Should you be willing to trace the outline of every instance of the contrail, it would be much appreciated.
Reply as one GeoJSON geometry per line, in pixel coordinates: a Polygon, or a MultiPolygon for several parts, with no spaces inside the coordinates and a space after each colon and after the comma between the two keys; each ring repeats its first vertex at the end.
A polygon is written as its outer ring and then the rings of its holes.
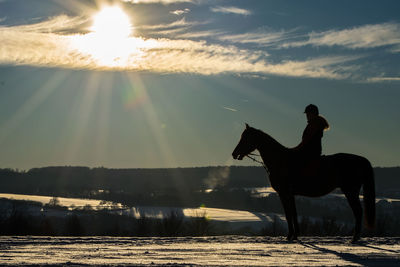
{"type": "Polygon", "coordinates": [[[223,106],[222,108],[223,108],[230,111],[235,112],[237,112],[237,110],[235,109],[223,106]]]}

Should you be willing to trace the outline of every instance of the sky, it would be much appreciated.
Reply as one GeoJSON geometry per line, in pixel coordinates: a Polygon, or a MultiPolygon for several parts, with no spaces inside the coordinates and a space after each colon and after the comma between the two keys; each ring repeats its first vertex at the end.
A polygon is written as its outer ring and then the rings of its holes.
{"type": "Polygon", "coordinates": [[[294,147],[299,143],[307,122],[303,112],[306,105],[314,103],[331,126],[323,137],[323,154],[343,152],[361,155],[369,159],[374,167],[400,166],[400,1],[340,0],[287,1],[283,0],[90,0],[0,0],[0,168],[15,168],[26,170],[34,167],[55,166],[80,166],[118,168],[156,168],[240,165],[255,165],[251,160],[236,161],[230,156],[247,123],[269,134],[285,146],[294,147]]]}

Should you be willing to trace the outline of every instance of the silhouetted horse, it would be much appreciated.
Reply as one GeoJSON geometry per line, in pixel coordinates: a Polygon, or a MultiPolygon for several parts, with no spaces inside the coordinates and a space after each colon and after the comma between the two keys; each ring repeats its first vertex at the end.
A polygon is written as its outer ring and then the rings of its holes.
{"type": "Polygon", "coordinates": [[[278,193],[284,209],[286,218],[288,225],[288,234],[287,238],[289,241],[297,239],[299,231],[294,195],[298,195],[312,197],[317,197],[325,195],[337,188],[340,188],[346,197],[355,216],[355,226],[354,235],[352,241],[355,242],[359,240],[360,236],[362,217],[362,209],[359,197],[361,186],[363,186],[365,215],[367,227],[373,228],[375,220],[375,195],[374,176],[372,166],[368,160],[360,156],[342,153],[327,156],[323,156],[317,161],[316,166],[312,171],[306,174],[299,168],[294,168],[294,154],[293,150],[285,147],[268,135],[260,130],[251,127],[246,124],[246,128],[242,134],[239,142],[232,154],[233,158],[241,160],[255,150],[258,150],[263,161],[269,172],[269,177],[272,188],[278,193]]]}

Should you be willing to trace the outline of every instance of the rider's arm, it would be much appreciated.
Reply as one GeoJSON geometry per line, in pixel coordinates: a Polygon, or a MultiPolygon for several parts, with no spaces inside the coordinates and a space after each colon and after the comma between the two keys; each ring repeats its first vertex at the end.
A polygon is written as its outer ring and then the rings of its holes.
{"type": "Polygon", "coordinates": [[[307,145],[314,137],[315,139],[315,135],[318,134],[319,128],[315,123],[311,123],[313,124],[308,124],[304,132],[301,143],[292,149],[296,150],[300,150],[303,147],[307,145]]]}

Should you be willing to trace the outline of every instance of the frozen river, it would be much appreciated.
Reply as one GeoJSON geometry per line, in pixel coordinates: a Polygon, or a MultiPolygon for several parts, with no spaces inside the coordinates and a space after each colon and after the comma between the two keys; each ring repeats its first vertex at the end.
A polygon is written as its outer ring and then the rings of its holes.
{"type": "Polygon", "coordinates": [[[282,237],[215,236],[211,237],[148,238],[96,237],[0,237],[0,265],[95,265],[118,266],[122,265],[181,266],[272,266],[400,266],[400,238],[364,238],[362,243],[355,245],[349,244],[350,237],[303,237],[301,242],[287,243],[282,237]]]}

